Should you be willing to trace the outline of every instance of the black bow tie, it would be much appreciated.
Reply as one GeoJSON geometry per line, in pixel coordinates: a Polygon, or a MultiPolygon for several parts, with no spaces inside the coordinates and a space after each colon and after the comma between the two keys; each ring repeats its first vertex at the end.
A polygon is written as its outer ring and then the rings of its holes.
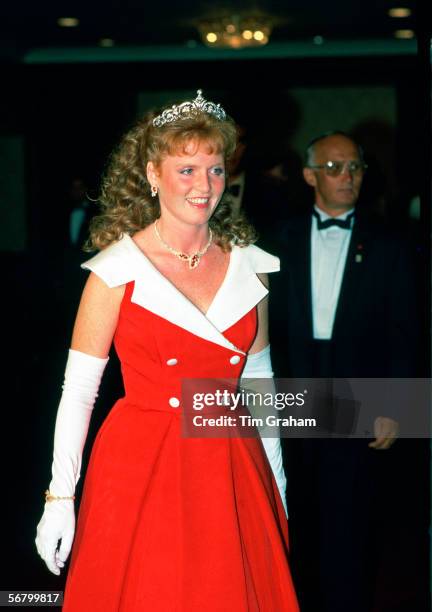
{"type": "Polygon", "coordinates": [[[240,193],[240,185],[238,184],[233,184],[227,188],[227,192],[234,197],[238,197],[240,193]]]}
{"type": "Polygon", "coordinates": [[[350,213],[345,220],[335,218],[331,218],[324,220],[322,220],[318,212],[314,208],[313,213],[317,220],[317,226],[318,230],[323,230],[333,226],[336,226],[343,229],[351,230],[351,221],[354,215],[354,212],[350,213]]]}

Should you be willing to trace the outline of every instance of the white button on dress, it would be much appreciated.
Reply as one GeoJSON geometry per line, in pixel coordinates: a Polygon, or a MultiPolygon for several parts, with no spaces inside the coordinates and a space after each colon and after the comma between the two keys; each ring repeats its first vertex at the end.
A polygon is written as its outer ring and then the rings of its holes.
{"type": "Polygon", "coordinates": [[[180,403],[179,399],[175,397],[171,397],[169,400],[169,405],[174,408],[175,408],[179,407],[180,403]]]}
{"type": "Polygon", "coordinates": [[[169,366],[173,366],[177,364],[178,362],[179,361],[175,358],[171,358],[167,360],[166,364],[169,366]]]}
{"type": "Polygon", "coordinates": [[[237,364],[240,362],[240,356],[236,355],[235,355],[230,358],[230,362],[232,365],[236,365],[237,364]]]}

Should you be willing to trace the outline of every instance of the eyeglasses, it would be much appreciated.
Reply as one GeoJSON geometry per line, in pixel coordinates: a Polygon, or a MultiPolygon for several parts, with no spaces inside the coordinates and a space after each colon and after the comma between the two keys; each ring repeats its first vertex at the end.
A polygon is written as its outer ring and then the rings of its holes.
{"type": "Polygon", "coordinates": [[[318,165],[311,165],[307,167],[314,169],[324,169],[327,176],[335,177],[341,175],[347,170],[349,174],[356,175],[362,173],[367,169],[367,165],[363,162],[359,161],[328,161],[324,164],[318,165]]]}

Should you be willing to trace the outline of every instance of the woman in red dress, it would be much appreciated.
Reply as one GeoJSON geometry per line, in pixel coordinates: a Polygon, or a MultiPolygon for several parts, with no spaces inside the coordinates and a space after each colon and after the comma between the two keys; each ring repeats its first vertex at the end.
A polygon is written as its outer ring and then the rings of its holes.
{"type": "Polygon", "coordinates": [[[60,574],[73,544],[63,610],[81,612],[139,611],[164,612],[232,611],[296,612],[298,608],[287,559],[288,538],[284,499],[285,478],[282,467],[279,438],[228,436],[184,435],[184,422],[191,409],[190,398],[181,385],[186,379],[233,379],[271,376],[267,330],[266,273],[278,270],[279,260],[252,245],[253,230],[241,217],[231,218],[229,204],[223,201],[226,161],[235,149],[236,127],[220,106],[205,100],[200,90],[195,99],[147,116],[124,137],[104,180],[101,197],[102,213],[93,222],[89,245],[101,251],[82,266],[91,271],[78,309],[56,424],[52,477],[36,539],[38,551],[52,573],[60,574]],[[126,396],[118,400],[99,431],[90,457],[75,534],[74,494],[90,417],[112,341],[121,361],[126,396]]]}

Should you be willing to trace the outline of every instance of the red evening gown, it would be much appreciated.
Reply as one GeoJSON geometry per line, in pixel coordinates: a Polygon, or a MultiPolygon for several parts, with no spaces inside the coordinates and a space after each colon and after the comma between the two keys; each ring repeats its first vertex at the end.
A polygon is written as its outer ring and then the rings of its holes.
{"type": "MultiPolygon", "coordinates": [[[[223,327],[232,316],[238,320],[221,332],[201,313],[153,267],[128,236],[85,264],[112,286],[128,278],[114,341],[121,362],[126,394],[114,406],[97,434],[87,472],[65,593],[64,612],[247,612],[298,612],[298,607],[287,560],[288,544],[287,522],[277,487],[259,438],[189,438],[182,436],[182,378],[238,378],[244,366],[245,356],[256,334],[256,306],[236,318],[248,304],[236,305],[232,295],[228,315],[225,302],[246,267],[256,300],[267,291],[257,286],[256,265],[244,260],[246,255],[233,250],[227,276],[210,309],[223,327]],[[161,315],[167,308],[176,313],[169,320],[161,315]],[[120,272],[126,261],[128,273],[120,272]]],[[[259,250],[253,246],[255,259],[259,250]]]]}

